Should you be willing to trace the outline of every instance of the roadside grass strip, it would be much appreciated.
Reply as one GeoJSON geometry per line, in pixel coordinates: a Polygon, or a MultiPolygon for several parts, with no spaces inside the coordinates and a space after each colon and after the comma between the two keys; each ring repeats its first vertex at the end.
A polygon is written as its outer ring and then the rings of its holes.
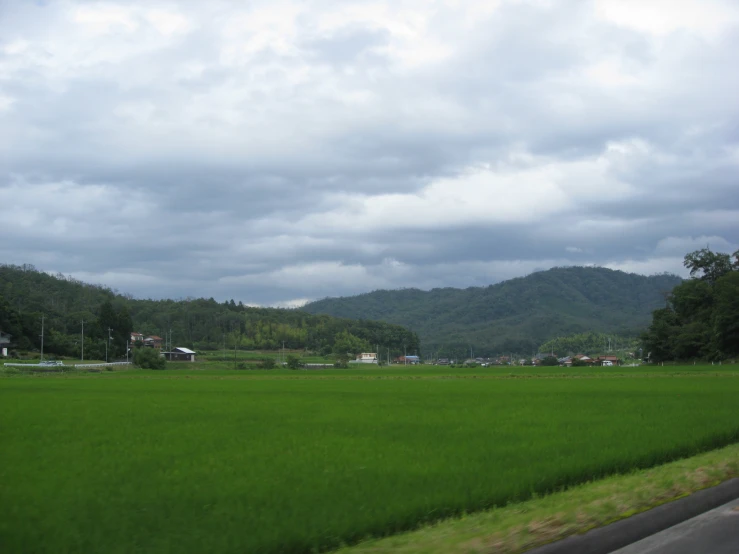
{"type": "Polygon", "coordinates": [[[565,491],[443,521],[413,531],[378,539],[369,539],[357,545],[337,549],[333,554],[490,554],[514,554],[621,520],[739,476],[739,443],[726,447],[645,470],[638,470],[626,475],[617,475],[575,486],[565,491]]]}
{"type": "MultiPolygon", "coordinates": [[[[11,376],[0,379],[0,551],[65,554],[82,552],[131,553],[302,553],[326,551],[374,537],[389,536],[452,517],[520,502],[610,475],[628,473],[739,442],[739,380],[733,375],[629,378],[463,379],[317,379],[183,378],[148,378],[137,372],[85,376],[11,376]]],[[[550,538],[639,508],[640,502],[600,493],[571,503],[572,507],[597,502],[589,512],[568,512],[550,504],[525,524],[531,537],[550,538]]],[[[518,549],[518,538],[479,539],[494,531],[484,525],[465,548],[482,548],[504,539],[518,549]]],[[[651,503],[653,490],[635,486],[644,505],[651,503]]],[[[494,510],[478,517],[499,521],[501,512],[494,510]]],[[[719,478],[707,473],[707,482],[719,478]]]]}

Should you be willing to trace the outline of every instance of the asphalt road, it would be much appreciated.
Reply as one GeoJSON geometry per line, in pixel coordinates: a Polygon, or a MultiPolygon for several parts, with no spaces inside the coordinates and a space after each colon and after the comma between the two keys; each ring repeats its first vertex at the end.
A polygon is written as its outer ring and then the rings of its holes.
{"type": "Polygon", "coordinates": [[[697,554],[701,553],[720,554],[739,554],[739,498],[712,510],[613,552],[612,554],[697,554]]]}
{"type": "Polygon", "coordinates": [[[595,529],[581,535],[574,535],[559,541],[528,551],[527,554],[739,554],[739,477],[721,484],[603,527],[595,529]]]}

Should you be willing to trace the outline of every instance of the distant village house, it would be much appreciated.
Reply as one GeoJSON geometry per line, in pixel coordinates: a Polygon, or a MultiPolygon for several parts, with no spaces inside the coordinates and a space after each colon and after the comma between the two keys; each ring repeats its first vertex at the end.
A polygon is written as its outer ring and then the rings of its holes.
{"type": "Polygon", "coordinates": [[[195,351],[189,349],[184,347],[175,347],[169,352],[161,352],[160,356],[162,356],[168,361],[177,362],[181,361],[186,362],[195,362],[195,351]]]}
{"type": "Polygon", "coordinates": [[[10,334],[0,331],[0,356],[4,357],[8,357],[8,351],[11,346],[11,340],[12,336],[10,334]]]}
{"type": "Polygon", "coordinates": [[[160,349],[162,348],[163,340],[161,337],[155,335],[147,336],[137,332],[132,332],[130,336],[130,342],[131,346],[143,346],[153,348],[160,349]]]}
{"type": "Polygon", "coordinates": [[[395,363],[399,364],[408,365],[415,365],[420,363],[420,357],[413,355],[409,355],[405,356],[401,356],[395,359],[395,363]]]}

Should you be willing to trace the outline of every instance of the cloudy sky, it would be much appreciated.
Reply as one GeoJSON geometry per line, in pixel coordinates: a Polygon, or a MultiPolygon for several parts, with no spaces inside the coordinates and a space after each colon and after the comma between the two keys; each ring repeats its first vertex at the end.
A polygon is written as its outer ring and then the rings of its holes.
{"type": "Polygon", "coordinates": [[[0,263],[31,264],[143,297],[212,297],[265,305],[293,305],[304,300],[386,288],[484,285],[552,266],[594,264],[641,273],[680,272],[683,254],[707,245],[729,253],[739,248],[739,6],[735,0],[387,0],[120,1],[2,0],[0,14],[0,263]]]}

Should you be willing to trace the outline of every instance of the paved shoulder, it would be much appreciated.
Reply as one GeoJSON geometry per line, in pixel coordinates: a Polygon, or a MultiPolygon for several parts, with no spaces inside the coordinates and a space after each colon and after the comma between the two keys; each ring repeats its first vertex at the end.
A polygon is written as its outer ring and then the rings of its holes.
{"type": "Polygon", "coordinates": [[[704,552],[714,554],[739,554],[739,498],[728,503],[616,551],[612,554],[692,554],[704,552]]]}
{"type": "MultiPolygon", "coordinates": [[[[714,487],[697,492],[687,497],[671,502],[604,527],[594,529],[582,535],[577,535],[531,550],[528,554],[609,554],[707,512],[739,498],[739,478],[735,478],[714,487]]],[[[712,552],[712,550],[700,548],[689,552],[712,552]]],[[[733,554],[738,551],[729,551],[733,554]]],[[[734,521],[739,521],[738,517],[734,521]]]]}

